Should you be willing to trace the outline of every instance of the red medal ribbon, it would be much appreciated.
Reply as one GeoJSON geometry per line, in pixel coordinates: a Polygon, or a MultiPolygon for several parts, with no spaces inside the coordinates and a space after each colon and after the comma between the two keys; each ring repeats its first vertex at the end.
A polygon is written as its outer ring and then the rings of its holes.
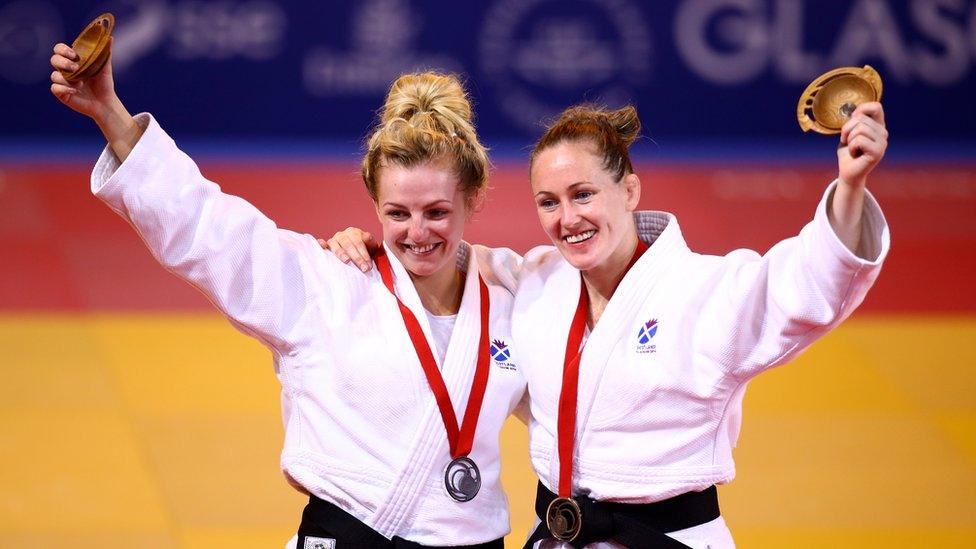
{"type": "MultiPolygon", "coordinates": [[[[588,293],[581,274],[580,298],[571,324],[566,347],[557,421],[559,468],[558,496],[568,498],[572,497],[572,470],[576,423],[578,389],[579,367],[582,351],[582,340],[585,330],[589,307],[588,293]]],[[[625,271],[626,273],[649,247],[638,238],[637,247],[625,271]]]]}
{"type": "Polygon", "coordinates": [[[489,375],[489,296],[487,287],[479,273],[480,297],[480,316],[481,324],[478,359],[470,393],[460,429],[446,385],[438,368],[429,344],[415,315],[396,295],[391,264],[384,248],[374,259],[384,284],[396,299],[408,333],[439,408],[447,434],[451,456],[455,458],[469,454],[471,450],[489,375]]]}

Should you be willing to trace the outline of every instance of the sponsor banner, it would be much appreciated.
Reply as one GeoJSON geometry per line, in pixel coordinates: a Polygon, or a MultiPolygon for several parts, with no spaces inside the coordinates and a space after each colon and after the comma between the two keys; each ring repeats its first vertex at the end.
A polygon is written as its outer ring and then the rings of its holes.
{"type": "Polygon", "coordinates": [[[184,137],[315,138],[331,140],[351,149],[357,146],[392,79],[402,72],[430,68],[461,73],[470,81],[481,133],[492,143],[511,139],[522,144],[538,133],[538,122],[581,100],[637,104],[651,137],[708,139],[796,137],[795,103],[813,77],[838,66],[871,64],[884,76],[884,102],[900,141],[975,140],[976,110],[967,107],[976,85],[976,0],[853,0],[845,3],[808,0],[678,0],[670,3],[633,0],[493,0],[475,3],[440,0],[365,0],[338,2],[251,0],[0,0],[0,85],[6,105],[17,105],[0,118],[0,136],[66,137],[91,135],[90,123],[65,113],[47,93],[49,47],[57,41],[69,41],[96,14],[111,10],[117,17],[114,59],[118,91],[132,111],[153,110],[176,135],[184,137]]]}

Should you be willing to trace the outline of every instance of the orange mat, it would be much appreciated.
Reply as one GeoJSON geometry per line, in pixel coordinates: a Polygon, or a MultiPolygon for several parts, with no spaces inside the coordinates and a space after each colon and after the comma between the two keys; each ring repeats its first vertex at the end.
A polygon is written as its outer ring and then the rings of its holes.
{"type": "MultiPolygon", "coordinates": [[[[285,484],[277,468],[282,436],[276,384],[267,351],[214,314],[0,315],[0,347],[4,354],[4,381],[0,394],[0,548],[46,547],[65,540],[77,548],[175,547],[280,548],[297,526],[304,499],[285,484]]],[[[907,317],[896,319],[854,318],[793,363],[755,379],[745,400],[744,426],[737,455],[738,479],[719,490],[723,511],[740,547],[973,547],[976,543],[976,376],[976,319],[959,317],[907,317]]],[[[530,526],[535,480],[528,464],[524,426],[512,419],[503,434],[503,480],[513,508],[512,547],[524,538],[530,526]]]]}

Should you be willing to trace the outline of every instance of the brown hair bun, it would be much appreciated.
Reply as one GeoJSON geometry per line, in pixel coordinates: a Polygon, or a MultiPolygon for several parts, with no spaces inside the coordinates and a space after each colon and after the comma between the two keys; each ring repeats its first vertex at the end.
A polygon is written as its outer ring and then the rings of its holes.
{"type": "Polygon", "coordinates": [[[598,154],[602,157],[605,169],[618,181],[628,174],[633,173],[633,169],[629,154],[629,148],[640,136],[641,124],[635,108],[629,105],[612,111],[603,106],[591,104],[580,104],[567,109],[551,124],[547,128],[534,147],[531,157],[533,163],[538,155],[546,149],[564,141],[591,141],[597,148],[598,154]]]}

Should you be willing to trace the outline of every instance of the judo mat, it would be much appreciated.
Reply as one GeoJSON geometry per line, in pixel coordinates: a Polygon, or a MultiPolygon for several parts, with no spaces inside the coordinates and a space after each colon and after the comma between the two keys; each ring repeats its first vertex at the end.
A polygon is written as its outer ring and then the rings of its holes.
{"type": "MultiPolygon", "coordinates": [[[[129,226],[88,194],[88,164],[40,165],[10,163],[0,169],[0,549],[68,545],[78,548],[280,548],[296,528],[305,499],[286,485],[277,467],[282,435],[277,387],[268,350],[233,329],[201,296],[156,265],[129,226]]],[[[877,284],[855,316],[793,363],[763,374],[749,385],[736,460],[738,479],[720,489],[721,506],[739,547],[976,547],[976,293],[972,288],[976,264],[976,178],[972,166],[891,162],[879,169],[870,183],[891,224],[893,248],[877,284]]],[[[662,163],[637,168],[645,186],[642,207],[675,211],[691,248],[712,254],[745,246],[762,251],[781,238],[795,234],[809,218],[835,168],[829,162],[789,166],[662,163]]],[[[245,197],[286,228],[323,236],[350,225],[378,228],[353,162],[245,165],[217,160],[200,162],[204,172],[229,192],[245,197]]],[[[489,201],[465,234],[469,241],[524,250],[546,241],[534,215],[524,166],[502,163],[494,170],[489,201]]],[[[531,524],[535,478],[528,464],[525,427],[511,418],[502,436],[503,480],[512,506],[511,546],[520,546],[531,524]]]]}

